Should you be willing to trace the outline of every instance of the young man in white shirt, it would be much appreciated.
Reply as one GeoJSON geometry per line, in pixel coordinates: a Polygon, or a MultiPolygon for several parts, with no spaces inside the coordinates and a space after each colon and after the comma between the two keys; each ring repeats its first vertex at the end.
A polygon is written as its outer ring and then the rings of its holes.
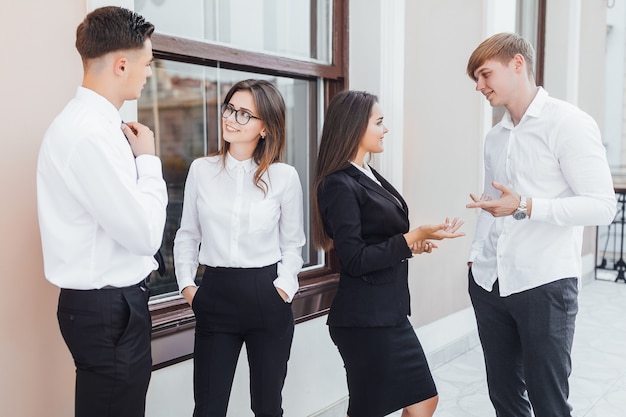
{"type": "Polygon", "coordinates": [[[37,176],[38,208],[46,279],[61,288],[57,314],[62,335],[74,359],[76,370],[75,417],[136,417],[145,415],[145,399],[151,371],[151,321],[147,305],[149,293],[144,280],[158,265],[153,256],[160,248],[166,215],[167,193],[160,160],[155,155],[154,137],[150,129],[138,123],[123,123],[118,112],[124,101],[137,99],[151,71],[152,51],[150,37],[155,27],[136,13],[119,7],[102,7],[88,14],[77,29],[76,46],[83,61],[84,79],[75,96],[51,124],[44,138],[40,151],[37,176]]]}
{"type": "Polygon", "coordinates": [[[476,83],[476,90],[483,94],[492,106],[505,106],[506,112],[501,121],[490,130],[486,137],[484,155],[485,180],[484,193],[480,198],[472,194],[468,208],[482,208],[469,257],[469,291],[476,317],[486,365],[490,398],[499,417],[531,417],[533,411],[536,417],[563,417],[571,415],[568,379],[571,372],[571,352],[577,308],[578,281],[581,277],[583,226],[609,224],[615,216],[616,201],[610,172],[597,124],[590,116],[571,104],[550,97],[544,89],[536,85],[533,73],[534,50],[527,40],[515,34],[500,33],[482,42],[472,54],[467,65],[467,73],[476,83]]]}

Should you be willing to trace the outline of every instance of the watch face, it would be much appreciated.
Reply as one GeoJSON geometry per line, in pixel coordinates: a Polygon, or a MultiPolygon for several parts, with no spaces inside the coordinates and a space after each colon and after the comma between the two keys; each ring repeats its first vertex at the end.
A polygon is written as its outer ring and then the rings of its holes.
{"type": "Polygon", "coordinates": [[[516,210],[513,214],[514,219],[519,220],[525,219],[527,216],[527,212],[522,210],[516,210]]]}

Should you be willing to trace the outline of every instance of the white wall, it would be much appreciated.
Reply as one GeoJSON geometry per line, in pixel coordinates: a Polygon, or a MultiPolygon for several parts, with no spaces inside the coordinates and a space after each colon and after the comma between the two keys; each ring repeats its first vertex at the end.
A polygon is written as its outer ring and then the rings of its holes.
{"type": "Polygon", "coordinates": [[[614,7],[607,10],[607,25],[605,83],[606,100],[604,126],[604,142],[607,148],[607,156],[613,171],[618,172],[622,164],[622,144],[623,140],[625,76],[626,44],[626,3],[622,1],[615,1],[614,7]]]}
{"type": "Polygon", "coordinates": [[[605,119],[605,98],[606,36],[607,8],[605,0],[549,0],[547,4],[545,67],[544,86],[552,96],[571,102],[590,114],[603,130],[605,119]]]}

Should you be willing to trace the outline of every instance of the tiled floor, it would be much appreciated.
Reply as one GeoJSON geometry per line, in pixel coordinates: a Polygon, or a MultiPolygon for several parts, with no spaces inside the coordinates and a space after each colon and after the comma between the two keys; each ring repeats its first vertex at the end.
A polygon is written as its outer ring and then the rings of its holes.
{"type": "MultiPolygon", "coordinates": [[[[573,407],[573,417],[626,417],[626,284],[597,279],[583,286],[579,298],[579,307],[573,351],[573,371],[570,381],[570,402],[573,407]]],[[[479,346],[453,360],[432,370],[440,395],[440,401],[434,417],[496,417],[488,398],[482,354],[479,346]]],[[[388,417],[401,417],[399,411],[388,417]]]]}

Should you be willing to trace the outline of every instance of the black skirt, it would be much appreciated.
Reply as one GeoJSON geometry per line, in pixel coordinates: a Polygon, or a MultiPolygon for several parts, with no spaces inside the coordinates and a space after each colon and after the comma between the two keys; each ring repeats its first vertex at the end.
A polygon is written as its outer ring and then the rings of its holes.
{"type": "Polygon", "coordinates": [[[423,349],[408,319],[398,325],[393,327],[329,327],[330,334],[342,357],[346,371],[349,394],[348,416],[353,417],[382,417],[395,411],[438,395],[423,349]]]}

